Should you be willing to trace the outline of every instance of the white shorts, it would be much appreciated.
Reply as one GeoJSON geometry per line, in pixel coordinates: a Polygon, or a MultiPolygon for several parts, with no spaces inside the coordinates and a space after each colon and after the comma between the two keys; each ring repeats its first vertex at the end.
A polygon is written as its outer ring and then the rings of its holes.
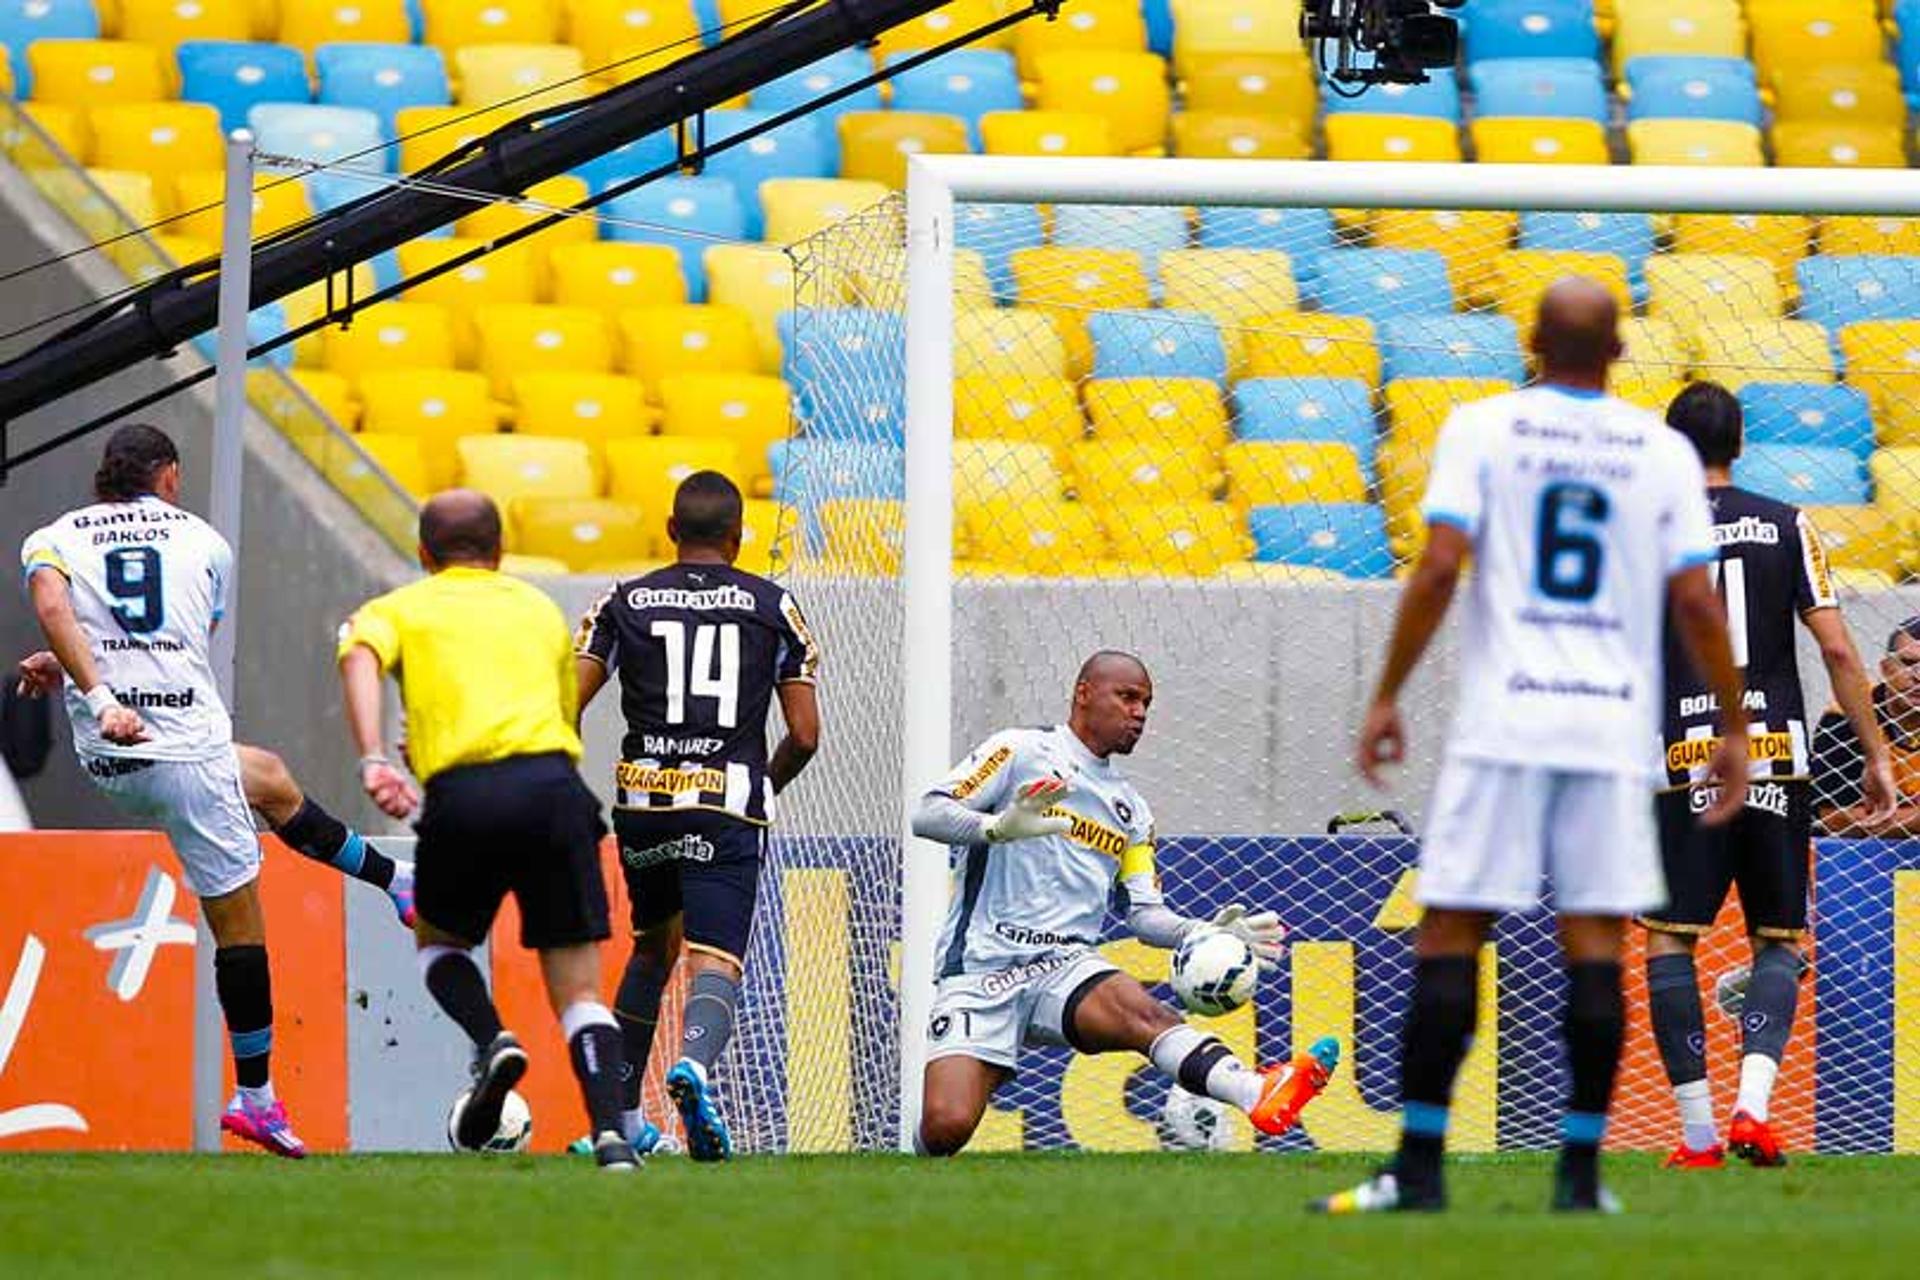
{"type": "Polygon", "coordinates": [[[1117,971],[1116,967],[1091,948],[1052,954],[1005,969],[945,977],[938,982],[929,1026],[928,1061],[960,1055],[1011,1070],[1023,1045],[1071,1046],[1066,1024],[1072,997],[1092,980],[1117,971]]]}
{"type": "Polygon", "coordinates": [[[1544,887],[1551,886],[1554,908],[1561,913],[1630,916],[1663,906],[1667,898],[1655,826],[1654,794],[1649,780],[1637,775],[1578,772],[1484,760],[1448,758],[1437,780],[1421,845],[1417,901],[1433,907],[1507,912],[1529,909],[1539,904],[1544,887]]]}
{"type": "Polygon", "coordinates": [[[141,761],[107,757],[82,757],[81,763],[98,788],[112,798],[123,812],[159,827],[168,836],[181,865],[186,884],[200,898],[213,898],[235,891],[258,877],[261,858],[260,845],[242,787],[237,755],[232,751],[200,761],[141,761]]]}

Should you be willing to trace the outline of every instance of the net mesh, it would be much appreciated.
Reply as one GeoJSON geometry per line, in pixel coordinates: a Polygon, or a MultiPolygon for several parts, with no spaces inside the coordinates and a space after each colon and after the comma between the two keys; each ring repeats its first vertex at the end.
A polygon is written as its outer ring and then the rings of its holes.
{"type": "MultiPolygon", "coordinates": [[[[1545,286],[1576,271],[1606,282],[1631,317],[1613,390],[1657,411],[1690,379],[1713,378],[1740,395],[1749,440],[1736,482],[1806,508],[1830,551],[1844,612],[1870,667],[1916,604],[1915,497],[1920,477],[1920,220],[1903,218],[1181,207],[1155,202],[1146,180],[1138,207],[963,203],[955,212],[953,757],[998,728],[1061,718],[1074,669],[1097,646],[1137,650],[1156,676],[1154,720],[1129,769],[1156,810],[1169,902],[1192,915],[1239,901],[1280,910],[1294,940],[1285,969],[1214,1029],[1246,1056],[1267,1062],[1335,1034],[1348,1051],[1334,1082],[1280,1146],[1381,1150],[1394,1141],[1397,1043],[1411,971],[1413,838],[1388,821],[1328,827],[1344,810],[1379,807],[1348,769],[1351,734],[1392,618],[1396,576],[1420,551],[1418,507],[1438,426],[1455,404],[1528,381],[1527,332],[1545,286]]],[[[832,640],[825,695],[832,744],[784,823],[793,841],[841,840],[853,876],[896,877],[904,339],[907,256],[903,205],[895,198],[795,247],[798,307],[785,338],[797,427],[775,470],[798,533],[791,580],[832,640]]],[[[1920,856],[1901,842],[1818,840],[1814,962],[1773,1110],[1789,1145],[1841,1152],[1919,1148],[1920,856]]],[[[1560,978],[1549,917],[1537,910],[1503,922],[1483,963],[1483,1019],[1456,1095],[1454,1144],[1464,1150],[1550,1146],[1564,1092],[1560,978]]],[[[995,1100],[976,1147],[1252,1146],[1245,1122],[1175,1093],[1139,1058],[1031,1050],[995,1100]]],[[[1638,941],[1628,968],[1632,1022],[1610,1141],[1631,1148],[1671,1144],[1678,1125],[1646,1020],[1638,941]]],[[[1745,943],[1731,904],[1698,952],[1717,1105],[1732,1105],[1745,943]]],[[[1415,832],[1449,720],[1454,653],[1447,638],[1408,692],[1414,754],[1391,794],[1415,832]]],[[[859,1060],[887,1062],[894,993],[856,959],[859,1060]]],[[[1846,801],[1858,757],[1831,741],[1813,780],[1823,811],[1846,801]]],[[[1123,937],[1112,919],[1108,955],[1164,996],[1167,958],[1123,937]]],[[[1800,664],[1811,720],[1828,704],[1824,669],[1804,637],[1800,664]]],[[[876,1088],[859,1135],[889,1139],[894,1102],[876,1088]]],[[[1896,654],[1883,670],[1899,699],[1906,680],[1896,654]]],[[[854,945],[880,958],[885,927],[854,945]]]]}

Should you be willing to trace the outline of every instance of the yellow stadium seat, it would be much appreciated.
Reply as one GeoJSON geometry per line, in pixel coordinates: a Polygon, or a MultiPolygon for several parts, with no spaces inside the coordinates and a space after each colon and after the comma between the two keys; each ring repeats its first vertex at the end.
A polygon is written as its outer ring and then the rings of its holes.
{"type": "Polygon", "coordinates": [[[1627,63],[1636,57],[1674,55],[1744,58],[1747,52],[1744,23],[1737,0],[1665,0],[1661,2],[1622,6],[1613,33],[1612,52],[1614,73],[1621,76],[1627,63]]]}
{"type": "Polygon", "coordinates": [[[1777,123],[1773,129],[1772,138],[1776,163],[1783,167],[1854,167],[1899,168],[1906,166],[1906,145],[1903,127],[1860,123],[1809,121],[1777,123]]]}
{"type": "Polygon", "coordinates": [[[1845,367],[1845,382],[1866,394],[1872,402],[1880,443],[1894,447],[1920,446],[1920,321],[1864,321],[1840,328],[1838,336],[1845,367]]]}
{"type": "Polygon", "coordinates": [[[1838,64],[1878,63],[1883,59],[1885,35],[1875,14],[1868,8],[1849,9],[1832,4],[1777,5],[1757,5],[1749,16],[1752,22],[1752,56],[1762,83],[1777,86],[1804,73],[1801,69],[1838,64]]]}
{"type": "Polygon", "coordinates": [[[1121,153],[1107,120],[1102,116],[1080,113],[1025,111],[984,112],[979,121],[985,153],[1001,155],[1056,156],[1113,156],[1121,153]]]}
{"type": "Polygon", "coordinates": [[[1893,518],[1884,510],[1871,506],[1813,506],[1802,509],[1828,554],[1830,565],[1835,569],[1864,570],[1893,577],[1900,575],[1908,549],[1907,544],[1912,512],[1905,521],[1893,518]]]}
{"type": "Polygon", "coordinates": [[[319,429],[318,417],[323,417],[345,430],[354,430],[359,416],[358,406],[345,379],[326,371],[299,369],[283,371],[271,368],[252,368],[247,373],[248,402],[295,438],[319,429]]]}
{"type": "Polygon", "coordinates": [[[1651,255],[1645,267],[1648,293],[1647,316],[1668,319],[1690,333],[1706,323],[1747,318],[1766,320],[1781,317],[1785,307],[1777,271],[1766,259],[1726,254],[1691,254],[1671,253],[1651,255]]]}
{"type": "Polygon", "coordinates": [[[1191,55],[1183,77],[1185,107],[1191,111],[1260,116],[1310,125],[1318,111],[1318,75],[1304,54],[1234,53],[1199,53],[1191,55]]]}
{"type": "MultiPolygon", "coordinates": [[[[365,298],[377,289],[377,279],[371,262],[361,261],[347,271],[336,272],[328,279],[308,285],[284,295],[279,301],[290,327],[302,326],[328,315],[330,301],[336,312],[350,289],[354,297],[365,298]]],[[[298,364],[317,366],[324,361],[324,339],[319,331],[297,340],[293,348],[298,364]]],[[[456,340],[456,359],[459,350],[456,340]]]]}
{"type": "Polygon", "coordinates": [[[1063,482],[1054,450],[1047,445],[1020,441],[961,439],[953,443],[953,481],[956,506],[963,508],[996,501],[1056,501],[1062,496],[1063,482]]]}
{"type": "Polygon", "coordinates": [[[777,317],[794,306],[795,288],[792,260],[778,248],[763,245],[723,244],[707,248],[703,255],[710,303],[738,307],[750,317],[762,368],[773,369],[781,366],[782,350],[777,331],[777,317]]]}
{"type": "Polygon", "coordinates": [[[24,169],[64,168],[71,164],[83,162],[91,146],[86,112],[78,106],[39,102],[18,103],[24,121],[0,119],[0,128],[5,140],[5,152],[15,165],[24,169]]]}
{"type": "Polygon", "coordinates": [[[1696,351],[1695,377],[1715,381],[1735,392],[1751,383],[1805,383],[1834,381],[1834,358],[1826,328],[1806,321],[1770,320],[1748,317],[1698,324],[1690,328],[1696,351]]]}
{"type": "Polygon", "coordinates": [[[763,181],[758,189],[765,214],[764,240],[770,244],[794,243],[845,220],[889,198],[890,190],[885,184],[874,181],[816,178],[776,178],[763,181]]]}
{"type": "Polygon", "coordinates": [[[1244,331],[1245,377],[1332,377],[1361,379],[1371,388],[1379,388],[1383,365],[1372,323],[1364,317],[1321,313],[1288,312],[1250,318],[1244,331]]]}
{"type": "Polygon", "coordinates": [[[1629,122],[1627,133],[1631,163],[1638,165],[1663,165],[1756,167],[1766,164],[1758,128],[1738,121],[1686,119],[1642,119],[1629,122]]]}
{"type": "MultiPolygon", "coordinates": [[[[419,441],[411,437],[358,433],[351,438],[361,453],[413,498],[422,499],[434,492],[419,441]]],[[[331,447],[325,450],[323,471],[332,482],[351,498],[360,490],[380,492],[371,467],[351,450],[331,447]]]]}
{"type": "Polygon", "coordinates": [[[677,250],[665,245],[607,241],[592,241],[556,246],[549,255],[548,264],[553,286],[552,297],[555,304],[597,309],[612,317],[618,312],[640,307],[682,305],[686,299],[685,279],[677,250]]]}
{"type": "Polygon", "coordinates": [[[665,377],[683,373],[755,373],[763,370],[749,315],[737,308],[700,304],[635,308],[620,313],[617,321],[621,337],[623,371],[640,377],[654,400],[659,400],[658,387],[665,377]]]}
{"type": "Polygon", "coordinates": [[[1329,160],[1459,162],[1462,158],[1457,128],[1447,120],[1423,117],[1345,113],[1327,117],[1324,123],[1329,160]]]}
{"type": "Polygon", "coordinates": [[[420,303],[381,302],[355,315],[350,326],[329,328],[324,335],[325,367],[355,383],[365,373],[390,370],[452,369],[455,353],[451,319],[444,307],[420,303]]]}
{"type": "Polygon", "coordinates": [[[1541,297],[1552,284],[1566,276],[1587,276],[1604,284],[1616,296],[1622,314],[1632,314],[1633,302],[1625,262],[1617,255],[1582,251],[1517,249],[1500,254],[1493,264],[1493,294],[1499,311],[1512,319],[1519,328],[1523,345],[1531,334],[1541,297]]]}
{"type": "Polygon", "coordinates": [[[1898,584],[1899,576],[1861,568],[1830,568],[1830,577],[1836,592],[1843,600],[1850,600],[1855,596],[1868,595],[1891,590],[1898,584]]]}
{"type": "Polygon", "coordinates": [[[432,490],[447,488],[457,483],[460,467],[456,444],[462,437],[489,434],[497,428],[498,411],[485,379],[476,373],[443,369],[368,370],[359,380],[359,394],[363,408],[362,425],[366,431],[419,439],[432,490]]]}
{"type": "Polygon", "coordinates": [[[246,41],[252,38],[252,17],[248,0],[134,0],[124,7],[120,31],[121,39],[147,43],[170,53],[182,41],[214,40],[246,41]]]}
{"type": "Polygon", "coordinates": [[[525,374],[512,379],[515,431],[521,435],[563,437],[587,442],[597,463],[602,457],[609,440],[652,434],[656,412],[646,403],[644,389],[637,379],[615,374],[568,371],[525,374]]]}
{"type": "Polygon", "coordinates": [[[1680,379],[1645,375],[1616,366],[1609,373],[1608,392],[1617,398],[1662,416],[1674,399],[1687,384],[1680,379]]]}
{"type": "MultiPolygon", "coordinates": [[[[771,577],[786,568],[792,558],[800,537],[799,519],[790,506],[768,500],[749,498],[743,502],[742,535],[740,553],[735,565],[744,571],[771,577]]],[[[663,550],[670,545],[661,528],[657,547],[663,550]]]]}
{"type": "MultiPolygon", "coordinates": [[[[483,204],[457,221],[456,232],[461,237],[486,240],[495,239],[545,217],[554,210],[567,208],[587,198],[590,192],[585,180],[572,175],[563,175],[537,183],[528,189],[524,198],[539,208],[507,202],[483,204]]],[[[594,216],[571,216],[537,235],[537,244],[528,248],[549,253],[561,244],[592,242],[598,238],[598,231],[594,216]]]]}
{"type": "Polygon", "coordinates": [[[612,371],[614,356],[611,327],[598,311],[585,308],[518,304],[495,304],[477,309],[474,316],[479,340],[478,368],[488,376],[496,396],[510,395],[513,379],[530,373],[552,371],[603,373],[612,371]]]}
{"type": "Polygon", "coordinates": [[[1497,211],[1383,209],[1376,212],[1371,223],[1372,242],[1383,248],[1437,251],[1446,259],[1450,283],[1456,296],[1472,301],[1490,300],[1493,258],[1511,246],[1518,220],[1516,213],[1497,211]]]}
{"type": "Polygon", "coordinates": [[[1159,262],[1164,307],[1198,312],[1210,316],[1218,326],[1231,371],[1238,372],[1245,364],[1245,331],[1261,316],[1294,311],[1300,303],[1291,257],[1282,251],[1261,249],[1177,249],[1162,252],[1159,262]]]}
{"type": "Polygon", "coordinates": [[[1605,165],[1611,161],[1605,128],[1593,120],[1515,117],[1478,118],[1469,126],[1476,157],[1481,163],[1605,165]]]}
{"type": "Polygon", "coordinates": [[[1103,49],[1094,51],[1066,50],[1051,51],[1038,59],[1039,87],[1036,105],[1043,110],[1095,114],[1107,119],[1115,142],[1124,150],[1135,152],[1157,151],[1165,147],[1171,99],[1166,63],[1154,54],[1103,49]]]}
{"type": "Polygon", "coordinates": [[[1073,382],[1063,377],[970,375],[956,377],[954,384],[954,431],[956,438],[1034,442],[1062,450],[1085,439],[1085,424],[1073,382]]]}
{"type": "Polygon", "coordinates": [[[1776,77],[1773,88],[1777,121],[1825,121],[1890,126],[1899,129],[1906,124],[1907,112],[1897,70],[1888,62],[1875,61],[1866,63],[1811,65],[1800,71],[1776,77]]]}
{"type": "Polygon", "coordinates": [[[841,151],[841,173],[844,178],[880,182],[892,189],[904,189],[908,156],[915,154],[964,154],[971,150],[966,123],[961,117],[934,113],[879,111],[841,113],[836,122],[841,151]]]}
{"type": "Polygon", "coordinates": [[[163,51],[152,45],[132,41],[43,39],[28,44],[26,56],[32,72],[33,93],[36,101],[82,107],[95,107],[111,103],[157,102],[172,97],[163,51]]]}
{"type": "Polygon", "coordinates": [[[535,579],[565,576],[571,572],[568,564],[563,560],[548,557],[530,556],[508,552],[501,555],[498,572],[525,579],[535,579]]]}
{"type": "Polygon", "coordinates": [[[1396,560],[1402,563],[1410,561],[1424,544],[1425,530],[1420,511],[1430,474],[1432,447],[1431,439],[1406,439],[1390,436],[1381,443],[1376,459],[1382,508],[1387,523],[1390,546],[1396,560]]]}
{"type": "Polygon", "coordinates": [[[1271,118],[1252,113],[1185,111],[1174,116],[1172,123],[1173,154],[1180,158],[1247,159],[1310,159],[1313,152],[1302,123],[1291,120],[1271,118]]]}
{"type": "Polygon", "coordinates": [[[1069,450],[1077,495],[1083,501],[1104,505],[1119,502],[1181,502],[1210,500],[1220,480],[1213,452],[1197,446],[1184,448],[1170,443],[1116,442],[1091,441],[1074,446],[1069,450]]]}
{"type": "Polygon", "coordinates": [[[1920,218],[1849,216],[1832,216],[1820,220],[1820,252],[1831,254],[1859,254],[1920,255],[1920,218]]]}
{"type": "Polygon", "coordinates": [[[395,114],[399,167],[406,172],[414,172],[455,151],[508,121],[509,111],[477,112],[461,107],[424,105],[400,108],[395,114]]]}
{"type": "Polygon", "coordinates": [[[899,573],[904,534],[904,508],[899,501],[881,499],[842,499],[823,502],[818,510],[825,570],[862,576],[893,576],[899,573]]]}
{"type": "Polygon", "coordinates": [[[612,499],[521,497],[512,501],[510,513],[514,553],[563,560],[572,572],[584,572],[601,565],[646,559],[654,542],[640,509],[633,504],[612,499]]]}
{"type": "Polygon", "coordinates": [[[570,45],[499,43],[460,47],[453,52],[452,67],[456,83],[455,105],[469,109],[508,105],[518,114],[575,101],[589,94],[591,87],[585,78],[586,65],[579,50],[570,45]]]}
{"type": "Polygon", "coordinates": [[[406,0],[289,0],[281,6],[277,39],[310,52],[320,44],[341,42],[410,43],[413,39],[406,0]]]}
{"type": "Polygon", "coordinates": [[[1069,357],[1066,343],[1049,314],[1037,309],[1013,307],[971,309],[955,313],[953,355],[955,376],[1032,377],[1066,376],[1069,371],[1069,357]]]}
{"type": "Polygon", "coordinates": [[[1915,513],[1920,511],[1920,446],[1885,447],[1876,451],[1869,461],[1869,472],[1874,495],[1874,506],[1911,533],[1916,527],[1915,513]]]}
{"type": "Polygon", "coordinates": [[[677,486],[688,476],[702,470],[715,470],[740,483],[742,479],[736,442],[726,439],[680,436],[641,436],[613,440],[605,448],[610,480],[610,496],[638,504],[655,533],[657,550],[666,551],[670,546],[665,536],[665,527],[677,486]]]}
{"type": "MultiPolygon", "coordinates": [[[[121,234],[133,227],[152,225],[164,216],[167,206],[165,191],[153,174],[136,171],[90,168],[86,172],[86,181],[110,202],[112,208],[92,209],[80,215],[90,225],[97,218],[105,233],[99,239],[121,234]]],[[[76,183],[74,195],[76,201],[86,205],[93,205],[98,198],[82,184],[76,183]]]]}
{"type": "Polygon", "coordinates": [[[1679,252],[1733,254],[1764,258],[1773,264],[1785,291],[1794,292],[1796,264],[1813,249],[1813,220],[1798,214],[1720,214],[1682,213],[1672,219],[1673,248],[1679,252]]]}
{"type": "Polygon", "coordinates": [[[961,507],[960,524],[972,556],[1001,570],[1018,570],[1038,576],[1071,575],[1108,554],[1107,539],[1093,508],[1085,503],[1037,499],[1004,499],[961,507]]]}
{"type": "Polygon", "coordinates": [[[487,493],[504,509],[520,498],[592,498],[600,494],[589,447],[579,440],[500,434],[461,437],[456,446],[461,468],[461,485],[487,493]]]}
{"type": "Polygon", "coordinates": [[[689,0],[567,0],[567,41],[579,48],[588,68],[594,69],[609,65],[620,54],[638,48],[670,48],[680,57],[699,49],[699,21],[689,0]]]}
{"type": "MultiPolygon", "coordinates": [[[[176,180],[176,194],[182,217],[171,229],[189,237],[216,244],[221,240],[225,184],[224,173],[218,170],[195,170],[180,173],[176,180]]],[[[304,184],[295,178],[263,172],[256,175],[253,203],[252,231],[256,239],[285,229],[312,217],[313,212],[304,184]]]]}
{"type": "Polygon", "coordinates": [[[1226,504],[1207,502],[1149,503],[1134,501],[1103,507],[1098,512],[1114,559],[1131,570],[1163,576],[1211,576],[1227,565],[1248,559],[1254,550],[1239,513],[1226,504]]]}
{"type": "Polygon", "coordinates": [[[1062,7],[1056,20],[1020,23],[1014,30],[1014,47],[1021,79],[1036,82],[1041,78],[1041,56],[1063,51],[1128,53],[1144,51],[1147,45],[1146,29],[1140,6],[1133,0],[1074,0],[1072,5],[1062,7]]]}
{"type": "Polygon", "coordinates": [[[738,373],[687,373],[668,376],[659,384],[664,410],[660,428],[665,435],[701,435],[735,442],[741,477],[755,489],[772,480],[767,449],[792,434],[790,389],[779,377],[738,373]]]}
{"type": "Polygon", "coordinates": [[[206,104],[186,102],[157,102],[134,104],[109,104],[94,108],[88,117],[92,141],[90,163],[101,168],[129,170],[171,175],[190,170],[220,169],[224,162],[224,148],[218,112],[206,104]]]}
{"type": "Polygon", "coordinates": [[[1214,58],[1243,53],[1304,59],[1305,52],[1298,32],[1300,4],[1292,2],[1274,3],[1270,0],[1178,0],[1174,5],[1174,57],[1177,74],[1185,78],[1214,58]]]}
{"type": "Polygon", "coordinates": [[[1513,383],[1498,379],[1474,378],[1402,378],[1389,383],[1384,391],[1388,417],[1388,439],[1412,446],[1424,453],[1430,453],[1432,444],[1449,415],[1461,405],[1512,391],[1513,383]]]}
{"type": "Polygon", "coordinates": [[[1358,459],[1350,445],[1329,442],[1235,442],[1222,452],[1230,497],[1242,509],[1260,505],[1306,503],[1347,503],[1367,501],[1367,485],[1358,459]]]}
{"type": "MultiPolygon", "coordinates": [[[[532,303],[538,300],[539,280],[538,264],[531,249],[517,246],[483,255],[441,275],[408,288],[404,296],[409,301],[444,305],[454,321],[457,360],[469,365],[477,358],[478,340],[472,317],[479,307],[497,303],[532,303]]],[[[486,241],[455,237],[417,239],[400,246],[397,255],[403,277],[410,277],[482,247],[486,241]]]]}
{"type": "Polygon", "coordinates": [[[1009,256],[1019,305],[1034,308],[1049,316],[1067,346],[1070,371],[1079,374],[1091,366],[1091,348],[1084,321],[1090,312],[1120,308],[1144,308],[1151,305],[1151,287],[1139,254],[1124,250],[1068,247],[1033,247],[1016,250],[1009,256]]]}
{"type": "Polygon", "coordinates": [[[452,52],[465,46],[508,44],[549,44],[559,38],[561,17],[559,0],[422,0],[421,8],[424,24],[421,42],[452,52]]]}
{"type": "Polygon", "coordinates": [[[1231,432],[1226,408],[1219,386],[1206,378],[1134,378],[1091,379],[1083,388],[1094,440],[1105,442],[1127,441],[1198,448],[1214,453],[1227,445],[1231,432]]]}
{"type": "MultiPolygon", "coordinates": [[[[876,37],[877,48],[884,59],[905,51],[932,48],[946,43],[970,30],[976,29],[1001,17],[1004,11],[995,0],[950,0],[934,10],[881,32],[876,37]]],[[[1012,29],[1003,29],[978,40],[971,47],[1012,50],[1014,37],[1012,29]]],[[[728,3],[744,4],[753,9],[759,8],[762,0],[722,0],[723,17],[728,3]]]]}
{"type": "Polygon", "coordinates": [[[1635,379],[1649,385],[1663,385],[1682,382],[1693,363],[1693,352],[1686,332],[1671,320],[1628,317],[1620,322],[1619,333],[1624,353],[1613,365],[1614,374],[1635,379]]]}
{"type": "MultiPolygon", "coordinates": [[[[874,255],[854,264],[844,279],[846,287],[844,301],[863,306],[898,311],[904,307],[904,279],[898,260],[887,255],[874,255]]],[[[997,309],[1001,300],[986,267],[984,255],[978,250],[961,248],[954,251],[952,297],[956,311],[997,309]]],[[[829,287],[823,278],[822,288],[829,287]]]]}

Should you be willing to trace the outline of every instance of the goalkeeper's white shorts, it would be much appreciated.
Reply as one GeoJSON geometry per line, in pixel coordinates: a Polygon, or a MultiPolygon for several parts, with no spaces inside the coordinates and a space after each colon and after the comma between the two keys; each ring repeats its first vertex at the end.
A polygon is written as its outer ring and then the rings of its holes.
{"type": "Polygon", "coordinates": [[[1417,900],[1425,906],[1502,912],[1523,911],[1539,905],[1543,890],[1551,886],[1553,907],[1562,913],[1630,916],[1663,906],[1667,898],[1654,819],[1654,797],[1650,780],[1638,775],[1572,771],[1451,756],[1444,764],[1435,787],[1422,840],[1417,900]]]}
{"type": "Polygon", "coordinates": [[[1071,1016],[1080,996],[1118,969],[1095,950],[1090,948],[1045,954],[1023,963],[983,973],[963,973],[938,980],[928,1034],[928,1060],[961,1055],[1012,1071],[1023,1045],[1075,1047],[1070,1032],[1071,1016]]]}

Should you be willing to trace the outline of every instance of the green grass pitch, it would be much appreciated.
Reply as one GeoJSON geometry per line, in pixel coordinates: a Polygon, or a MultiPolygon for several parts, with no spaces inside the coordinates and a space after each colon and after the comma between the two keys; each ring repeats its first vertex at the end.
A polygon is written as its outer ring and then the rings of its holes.
{"type": "Polygon", "coordinates": [[[722,1168],[660,1158],[634,1178],[601,1177],[586,1161],[561,1157],[359,1156],[287,1164],[256,1156],[19,1156],[0,1158],[0,1276],[276,1277],[343,1276],[547,1276],[940,1277],[1069,1276],[1179,1280],[1246,1274],[1270,1279],[1713,1275],[1819,1277],[1912,1275],[1920,1257],[1920,1158],[1802,1158],[1786,1170],[1664,1174],[1653,1157],[1613,1157],[1608,1178],[1629,1208],[1625,1217],[1565,1219],[1545,1213],[1549,1158],[1521,1155],[1463,1161],[1452,1170],[1453,1211],[1440,1217],[1321,1220],[1301,1212],[1304,1200],[1363,1177],[1370,1162],[1354,1157],[1060,1155],[980,1156],[940,1164],[887,1156],[746,1159],[722,1168]]]}

